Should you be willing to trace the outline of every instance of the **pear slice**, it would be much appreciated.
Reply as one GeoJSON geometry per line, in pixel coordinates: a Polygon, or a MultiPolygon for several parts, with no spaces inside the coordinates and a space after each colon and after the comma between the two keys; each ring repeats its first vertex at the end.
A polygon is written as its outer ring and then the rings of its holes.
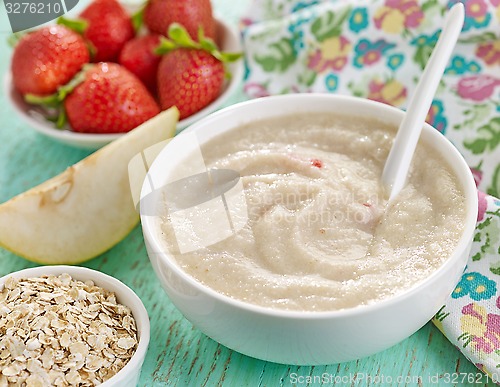
{"type": "Polygon", "coordinates": [[[161,113],[67,169],[62,173],[0,205],[0,245],[20,256],[32,261],[45,264],[76,264],[92,258],[108,250],[125,237],[139,221],[139,215],[133,203],[128,176],[128,163],[137,154],[145,149],[174,135],[179,113],[175,107],[161,113]]]}

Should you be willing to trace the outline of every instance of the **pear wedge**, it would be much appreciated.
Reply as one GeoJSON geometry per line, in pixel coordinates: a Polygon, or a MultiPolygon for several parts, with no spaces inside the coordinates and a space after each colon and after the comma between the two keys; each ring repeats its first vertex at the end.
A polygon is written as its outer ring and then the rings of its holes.
{"type": "Polygon", "coordinates": [[[125,237],[139,221],[139,215],[134,205],[128,178],[128,163],[137,154],[145,149],[174,135],[179,113],[175,107],[161,113],[67,169],[62,173],[0,205],[0,245],[16,254],[34,262],[46,264],[76,264],[92,258],[108,250],[125,237]]]}

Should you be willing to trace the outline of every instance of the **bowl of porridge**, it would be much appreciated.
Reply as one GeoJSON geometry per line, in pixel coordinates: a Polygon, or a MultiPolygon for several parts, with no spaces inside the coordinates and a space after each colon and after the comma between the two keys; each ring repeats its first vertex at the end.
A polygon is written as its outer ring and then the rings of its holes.
{"type": "Polygon", "coordinates": [[[401,110],[369,100],[325,94],[298,94],[263,98],[234,105],[203,119],[175,138],[160,153],[150,168],[141,193],[141,220],[145,241],[153,268],[168,296],[189,321],[210,337],[228,347],[249,356],[278,363],[308,365],[344,362],[370,355],[388,348],[411,335],[431,319],[450,295],[466,265],[477,217],[477,193],[470,170],[461,155],[443,135],[429,125],[424,126],[406,184],[398,196],[389,202],[388,193],[381,181],[382,171],[395,134],[404,114],[401,110]]]}

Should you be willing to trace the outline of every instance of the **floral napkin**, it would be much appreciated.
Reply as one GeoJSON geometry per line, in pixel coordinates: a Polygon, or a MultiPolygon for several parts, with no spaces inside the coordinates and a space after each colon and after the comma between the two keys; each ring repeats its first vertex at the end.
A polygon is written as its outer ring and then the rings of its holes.
{"type": "MultiPolygon", "coordinates": [[[[457,0],[367,0],[363,1],[254,0],[241,22],[247,68],[244,90],[251,98],[294,92],[325,92],[360,96],[405,108],[436,42],[447,11],[457,0]]],[[[466,270],[452,295],[433,320],[437,327],[478,367],[491,375],[497,375],[500,364],[500,199],[500,133],[500,0],[464,0],[466,18],[461,35],[426,120],[454,143],[470,165],[479,189],[479,215],[472,251],[466,270]]]]}

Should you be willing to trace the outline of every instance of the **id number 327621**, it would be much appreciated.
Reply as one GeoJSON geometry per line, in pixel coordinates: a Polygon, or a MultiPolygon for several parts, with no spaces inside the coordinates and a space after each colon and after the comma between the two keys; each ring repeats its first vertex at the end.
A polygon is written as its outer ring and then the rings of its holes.
{"type": "MultiPolygon", "coordinates": [[[[452,373],[446,373],[442,374],[439,378],[435,374],[436,382],[441,381],[442,383],[455,385],[458,384],[480,384],[492,382],[498,383],[500,380],[500,375],[493,375],[491,376],[481,372],[474,373],[460,372],[456,372],[452,373]]],[[[433,382],[432,378],[434,377],[430,376],[430,381],[433,382]]]]}
{"type": "Polygon", "coordinates": [[[6,8],[7,14],[58,14],[63,11],[62,4],[59,2],[50,3],[52,2],[38,2],[40,3],[32,2],[5,2],[4,4],[6,8]]]}

